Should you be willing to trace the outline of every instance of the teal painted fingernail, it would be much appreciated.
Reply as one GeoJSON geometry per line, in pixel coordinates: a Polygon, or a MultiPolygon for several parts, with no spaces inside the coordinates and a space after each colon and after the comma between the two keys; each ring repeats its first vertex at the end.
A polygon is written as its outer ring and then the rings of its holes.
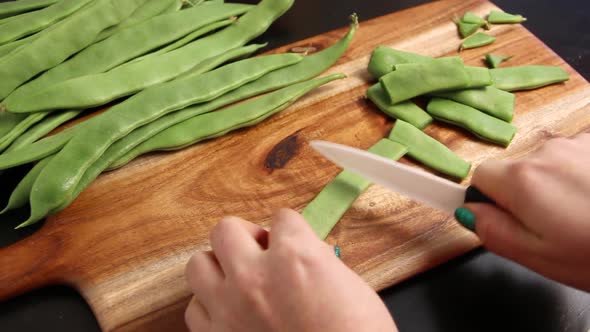
{"type": "Polygon", "coordinates": [[[341,252],[340,247],[336,245],[335,247],[334,245],[334,250],[336,257],[341,258],[341,252]]]}
{"type": "Polygon", "coordinates": [[[455,217],[461,225],[470,230],[475,233],[475,221],[476,223],[475,215],[468,209],[462,207],[456,209],[454,215],[455,217]]]}

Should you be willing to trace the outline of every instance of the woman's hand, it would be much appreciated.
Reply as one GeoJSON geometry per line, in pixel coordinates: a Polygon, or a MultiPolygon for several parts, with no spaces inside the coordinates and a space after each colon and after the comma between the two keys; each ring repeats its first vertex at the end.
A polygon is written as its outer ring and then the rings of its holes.
{"type": "Polygon", "coordinates": [[[590,134],[582,134],[570,139],[560,138],[549,141],[537,151],[520,160],[510,161],[491,161],[483,163],[476,170],[472,180],[472,184],[498,203],[500,209],[488,204],[465,204],[468,211],[460,209],[455,214],[465,227],[475,230],[486,248],[521,264],[548,277],[575,287],[590,291],[590,134]]]}
{"type": "Polygon", "coordinates": [[[185,314],[186,322],[191,331],[277,331],[286,332],[313,331],[334,332],[359,331],[396,331],[395,325],[388,311],[376,293],[358,276],[344,265],[334,254],[334,249],[319,239],[301,216],[292,210],[281,210],[273,217],[270,233],[258,226],[236,217],[223,218],[211,233],[212,252],[197,253],[189,261],[186,271],[188,282],[194,294],[185,314]]]}

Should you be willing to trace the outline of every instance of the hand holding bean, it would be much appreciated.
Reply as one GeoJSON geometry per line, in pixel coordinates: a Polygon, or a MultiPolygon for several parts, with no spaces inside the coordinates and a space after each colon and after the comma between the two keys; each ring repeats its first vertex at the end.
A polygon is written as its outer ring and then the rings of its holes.
{"type": "Polygon", "coordinates": [[[396,331],[394,322],[376,293],[357,275],[343,264],[335,255],[333,249],[318,238],[304,219],[297,213],[291,210],[281,210],[273,217],[270,233],[258,226],[236,217],[223,218],[210,233],[213,252],[201,252],[194,255],[187,265],[186,274],[189,285],[194,294],[185,314],[186,323],[191,331],[284,331],[322,331],[326,332],[369,331],[396,331]]]}
{"type": "Polygon", "coordinates": [[[590,195],[590,175],[587,168],[590,163],[590,134],[582,134],[570,139],[560,138],[549,141],[541,148],[524,159],[511,161],[487,161],[477,168],[471,183],[495,201],[501,208],[486,204],[465,204],[469,211],[459,210],[459,218],[465,226],[476,231],[484,246],[490,250],[524,265],[548,277],[581,289],[590,290],[590,265],[587,260],[590,253],[590,205],[587,200],[590,195]]]}

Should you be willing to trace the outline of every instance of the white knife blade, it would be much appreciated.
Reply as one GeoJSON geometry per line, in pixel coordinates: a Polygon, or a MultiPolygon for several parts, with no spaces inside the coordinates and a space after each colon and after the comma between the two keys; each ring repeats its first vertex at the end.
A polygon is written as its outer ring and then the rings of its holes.
{"type": "Polygon", "coordinates": [[[414,200],[450,213],[454,212],[456,208],[460,207],[466,202],[466,187],[418,169],[374,154],[366,151],[339,144],[323,141],[315,140],[310,142],[310,145],[328,159],[345,169],[364,177],[375,183],[406,196],[414,200]]]}

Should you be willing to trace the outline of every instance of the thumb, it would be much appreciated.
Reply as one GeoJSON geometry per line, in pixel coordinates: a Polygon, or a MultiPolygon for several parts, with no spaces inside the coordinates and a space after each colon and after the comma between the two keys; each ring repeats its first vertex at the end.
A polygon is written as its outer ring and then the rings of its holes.
{"type": "Polygon", "coordinates": [[[462,208],[457,209],[455,216],[460,223],[465,227],[476,233],[485,248],[499,255],[518,262],[525,265],[535,265],[538,256],[540,241],[536,236],[523,226],[523,224],[513,216],[505,211],[489,204],[479,203],[468,203],[462,208]]]}

